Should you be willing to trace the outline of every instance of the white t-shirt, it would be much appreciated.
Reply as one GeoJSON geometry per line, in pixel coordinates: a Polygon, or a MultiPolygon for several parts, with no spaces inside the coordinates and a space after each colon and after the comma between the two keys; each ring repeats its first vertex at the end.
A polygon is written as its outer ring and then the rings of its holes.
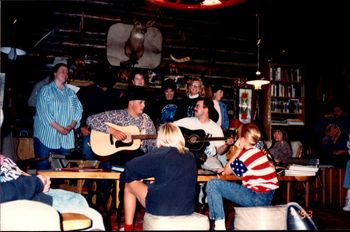
{"type": "MultiPolygon", "coordinates": [[[[205,131],[206,135],[209,137],[224,137],[223,131],[222,131],[221,127],[211,120],[207,123],[204,124],[199,121],[198,118],[194,117],[188,117],[177,120],[173,123],[178,126],[184,127],[191,130],[197,130],[201,129],[205,131]]],[[[211,140],[213,141],[209,141],[209,146],[206,147],[205,154],[209,157],[211,157],[216,155],[216,147],[219,147],[225,144],[225,140],[211,140]]]]}

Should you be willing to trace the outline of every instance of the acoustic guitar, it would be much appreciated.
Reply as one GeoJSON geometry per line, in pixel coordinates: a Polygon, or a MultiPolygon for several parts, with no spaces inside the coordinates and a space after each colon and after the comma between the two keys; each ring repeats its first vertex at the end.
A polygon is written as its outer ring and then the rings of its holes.
{"type": "Polygon", "coordinates": [[[150,139],[156,139],[157,135],[155,134],[147,135],[149,134],[141,134],[137,126],[129,125],[131,126],[119,126],[112,123],[105,123],[106,125],[115,129],[121,131],[127,135],[126,139],[121,141],[114,138],[111,134],[98,131],[94,130],[91,130],[90,139],[90,144],[93,152],[100,156],[107,156],[123,150],[135,150],[139,148],[141,144],[141,140],[150,139]]]}
{"type": "Polygon", "coordinates": [[[182,127],[179,127],[185,139],[186,145],[184,145],[192,151],[202,151],[206,148],[205,147],[209,145],[209,141],[220,140],[225,140],[228,138],[224,137],[208,137],[205,132],[205,131],[201,129],[193,130],[182,127]]]}
{"type": "MultiPolygon", "coordinates": [[[[106,156],[111,155],[120,151],[127,150],[135,150],[139,148],[141,144],[141,140],[150,139],[156,139],[158,135],[154,134],[141,134],[137,126],[119,126],[112,123],[104,123],[108,126],[120,131],[124,132],[128,137],[124,140],[118,140],[114,138],[111,134],[97,131],[98,130],[91,130],[90,139],[90,144],[93,152],[100,156],[106,156]]],[[[192,130],[182,127],[180,127],[181,130],[186,142],[185,146],[192,151],[202,151],[208,145],[210,140],[225,140],[228,138],[222,137],[207,137],[205,131],[201,129],[196,130],[192,130]]]]}

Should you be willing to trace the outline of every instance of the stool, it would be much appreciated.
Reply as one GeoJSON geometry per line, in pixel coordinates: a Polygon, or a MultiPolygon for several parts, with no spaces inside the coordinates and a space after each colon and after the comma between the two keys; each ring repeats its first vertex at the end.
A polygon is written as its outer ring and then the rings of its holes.
{"type": "Polygon", "coordinates": [[[210,226],[209,220],[207,216],[199,213],[195,212],[190,215],[176,216],[159,216],[150,214],[146,212],[143,219],[143,230],[184,230],[188,231],[195,230],[209,230],[210,226]]]}
{"type": "Polygon", "coordinates": [[[67,231],[80,230],[85,229],[91,227],[92,223],[91,219],[88,217],[82,214],[76,213],[63,213],[61,214],[62,218],[62,227],[63,231],[67,231]]]}

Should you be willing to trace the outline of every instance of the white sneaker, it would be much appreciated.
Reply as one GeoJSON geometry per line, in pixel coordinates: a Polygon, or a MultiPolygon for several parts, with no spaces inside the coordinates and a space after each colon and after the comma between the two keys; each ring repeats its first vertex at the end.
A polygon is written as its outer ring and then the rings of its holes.
{"type": "Polygon", "coordinates": [[[350,198],[346,198],[345,204],[345,208],[344,206],[343,209],[345,211],[350,211],[350,198]]]}
{"type": "Polygon", "coordinates": [[[200,204],[204,204],[203,201],[204,194],[203,190],[203,186],[200,186],[199,197],[198,196],[198,201],[200,204]]]}

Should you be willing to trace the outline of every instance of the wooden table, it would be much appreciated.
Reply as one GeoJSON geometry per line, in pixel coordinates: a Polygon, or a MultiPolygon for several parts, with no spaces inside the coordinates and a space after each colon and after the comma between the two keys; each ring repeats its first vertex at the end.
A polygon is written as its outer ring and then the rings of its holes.
{"type": "MultiPolygon", "coordinates": [[[[36,173],[38,174],[47,176],[51,178],[64,179],[79,179],[83,181],[78,181],[78,184],[81,190],[85,179],[110,179],[115,180],[115,198],[116,208],[118,208],[119,202],[118,193],[119,195],[119,184],[120,174],[119,172],[103,171],[61,171],[45,170],[41,170],[36,173]]],[[[286,198],[287,202],[291,202],[292,191],[291,186],[293,182],[301,182],[305,183],[305,207],[307,210],[309,206],[310,182],[316,177],[312,176],[278,176],[279,182],[286,182],[287,186],[287,194],[286,198]]],[[[197,182],[206,182],[214,178],[218,178],[218,175],[208,174],[199,170],[197,178],[197,182]]],[[[234,175],[229,175],[227,176],[220,176],[219,175],[220,179],[231,181],[238,181],[241,179],[234,175]]],[[[153,180],[150,177],[149,180],[153,180]]]]}

